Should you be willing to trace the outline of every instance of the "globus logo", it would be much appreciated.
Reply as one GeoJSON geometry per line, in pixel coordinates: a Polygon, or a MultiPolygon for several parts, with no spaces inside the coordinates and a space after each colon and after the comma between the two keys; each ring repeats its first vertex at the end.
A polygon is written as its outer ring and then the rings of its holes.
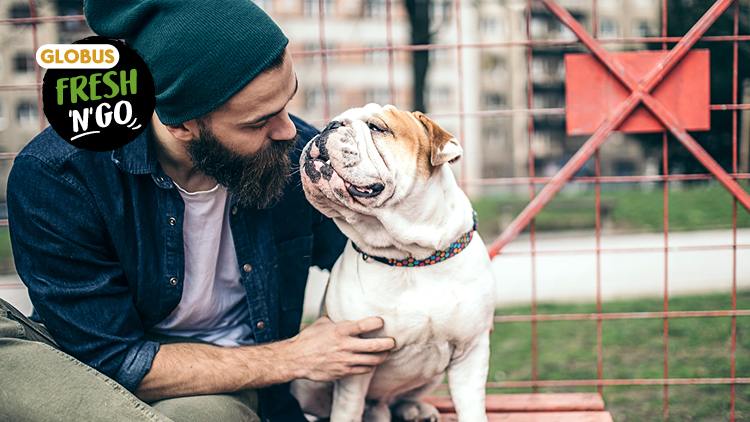
{"type": "Polygon", "coordinates": [[[114,46],[107,44],[73,45],[49,44],[41,47],[37,50],[36,57],[36,61],[42,68],[53,69],[70,69],[74,68],[79,69],[93,68],[98,69],[106,69],[114,67],[119,62],[119,51],[114,46]]]}
{"type": "Polygon", "coordinates": [[[37,52],[37,60],[48,69],[44,77],[43,92],[44,112],[54,130],[64,139],[74,146],[94,151],[109,151],[123,146],[136,138],[147,128],[154,111],[155,97],[153,79],[147,65],[136,52],[121,41],[96,36],[84,39],[70,45],[44,45],[37,52]]]}

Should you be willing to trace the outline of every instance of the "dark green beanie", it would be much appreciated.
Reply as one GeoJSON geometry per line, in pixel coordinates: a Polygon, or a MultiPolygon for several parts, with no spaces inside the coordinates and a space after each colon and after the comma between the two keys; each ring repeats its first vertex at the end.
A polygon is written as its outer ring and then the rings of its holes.
{"type": "Polygon", "coordinates": [[[163,124],[178,124],[195,118],[214,110],[242,89],[268,66],[286,47],[288,40],[271,18],[250,0],[86,0],[83,5],[87,23],[95,33],[106,37],[122,39],[137,51],[147,64],[153,75],[156,97],[156,111],[163,124]]]}

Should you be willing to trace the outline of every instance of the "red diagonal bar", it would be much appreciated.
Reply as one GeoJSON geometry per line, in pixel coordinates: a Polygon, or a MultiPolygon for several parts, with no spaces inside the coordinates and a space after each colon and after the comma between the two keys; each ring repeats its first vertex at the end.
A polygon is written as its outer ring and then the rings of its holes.
{"type": "Polygon", "coordinates": [[[518,235],[555,195],[561,188],[566,181],[570,179],[601,145],[605,141],[612,131],[620,125],[640,103],[642,94],[638,93],[633,93],[617,107],[612,114],[563,167],[513,221],[490,247],[488,251],[492,259],[505,245],[518,235]]]}
{"type": "Polygon", "coordinates": [[[653,113],[694,156],[726,187],[749,212],[750,210],[750,196],[704,149],[685,130],[682,125],[660,102],[650,95],[644,95],[643,102],[653,113]]]}
{"type": "Polygon", "coordinates": [[[502,234],[490,247],[489,254],[492,259],[504,246],[517,236],[556,194],[561,188],[604,142],[611,132],[617,128],[642,100],[646,99],[658,112],[649,107],[678,138],[725,186],[750,212],[750,197],[705,151],[687,133],[679,122],[654,98],[649,93],[679,61],[732,2],[732,0],[720,0],[713,5],[666,57],[660,61],[641,83],[637,83],[628,73],[625,68],[585,31],[578,21],[564,9],[551,0],[542,0],[552,13],[568,26],[607,68],[627,87],[632,91],[631,95],[619,105],[613,114],[550,181],[535,199],[531,201],[502,234]]]}
{"type": "Polygon", "coordinates": [[[620,64],[618,60],[609,53],[600,43],[596,41],[568,11],[551,0],[542,0],[546,7],[563,23],[586,45],[596,58],[600,60],[605,67],[632,92],[639,90],[639,85],[637,81],[632,78],[624,67],[620,64]]]}
{"type": "Polygon", "coordinates": [[[644,78],[643,85],[647,92],[651,92],[666,74],[663,70],[671,70],[676,64],[692,47],[708,29],[721,15],[732,4],[734,0],[718,0],[703,16],[685,35],[663,60],[650,72],[644,78]]]}
{"type": "Polygon", "coordinates": [[[716,2],[679,42],[644,78],[641,84],[636,83],[623,66],[587,33],[576,19],[566,10],[550,0],[542,0],[549,9],[562,21],[571,26],[571,30],[587,45],[598,59],[627,87],[634,91],[638,90],[644,92],[644,103],[654,114],[695,157],[731,192],[746,209],[750,212],[750,196],[686,131],[680,121],[676,118],[655,98],[649,94],[665,76],[684,56],[721,14],[732,4],[734,0],[721,0],[716,2]]]}
{"type": "Polygon", "coordinates": [[[640,90],[645,93],[643,102],[654,114],[695,157],[731,192],[746,209],[750,212],[750,196],[685,130],[682,124],[655,98],[649,94],[665,76],[683,57],[720,15],[732,4],[734,0],[721,0],[716,2],[667,55],[644,78],[641,84],[636,84],[634,80],[617,60],[601,47],[566,10],[550,0],[542,0],[549,9],[564,23],[572,25],[571,29],[591,50],[594,54],[622,83],[633,91],[640,90]]]}

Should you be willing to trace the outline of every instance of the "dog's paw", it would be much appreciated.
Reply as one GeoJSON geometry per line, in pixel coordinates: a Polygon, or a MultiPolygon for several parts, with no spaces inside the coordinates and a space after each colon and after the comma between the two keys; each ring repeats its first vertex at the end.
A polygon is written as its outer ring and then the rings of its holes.
{"type": "Polygon", "coordinates": [[[381,403],[380,404],[368,401],[366,404],[362,421],[365,422],[391,422],[391,413],[390,409],[387,404],[381,403]]]}
{"type": "Polygon", "coordinates": [[[432,405],[427,403],[406,401],[399,403],[392,408],[392,413],[395,420],[400,420],[406,422],[420,422],[425,421],[434,422],[438,422],[440,418],[438,410],[432,405]]]}

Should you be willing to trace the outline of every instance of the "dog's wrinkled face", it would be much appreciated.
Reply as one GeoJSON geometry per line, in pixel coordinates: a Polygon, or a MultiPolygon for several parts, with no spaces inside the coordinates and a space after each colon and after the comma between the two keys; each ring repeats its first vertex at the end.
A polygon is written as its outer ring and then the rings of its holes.
{"type": "Polygon", "coordinates": [[[311,140],[305,148],[301,157],[301,177],[308,200],[317,208],[330,217],[338,217],[345,214],[344,209],[349,209],[359,214],[374,215],[378,209],[389,203],[398,203],[417,185],[432,177],[443,163],[459,159],[462,150],[455,138],[421,113],[412,113],[399,110],[392,106],[382,107],[376,104],[369,104],[363,108],[351,109],[332,120],[320,134],[311,140]]]}

